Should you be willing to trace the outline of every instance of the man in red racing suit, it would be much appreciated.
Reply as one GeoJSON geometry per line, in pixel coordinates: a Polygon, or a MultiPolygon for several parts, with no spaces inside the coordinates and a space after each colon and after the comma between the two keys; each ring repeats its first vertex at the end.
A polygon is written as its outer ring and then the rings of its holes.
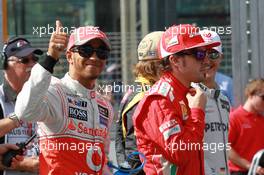
{"type": "Polygon", "coordinates": [[[219,43],[205,43],[200,34],[197,33],[198,29],[190,25],[171,26],[162,36],[160,42],[160,56],[163,60],[163,68],[165,72],[160,79],[150,90],[139,104],[133,117],[138,150],[145,155],[147,159],[144,170],[147,175],[204,175],[203,154],[202,147],[205,123],[204,122],[204,110],[206,102],[206,97],[201,90],[196,89],[196,94],[192,96],[188,94],[191,82],[198,82],[204,79],[207,68],[208,58],[206,58],[207,49],[214,46],[219,45],[219,43]]]}

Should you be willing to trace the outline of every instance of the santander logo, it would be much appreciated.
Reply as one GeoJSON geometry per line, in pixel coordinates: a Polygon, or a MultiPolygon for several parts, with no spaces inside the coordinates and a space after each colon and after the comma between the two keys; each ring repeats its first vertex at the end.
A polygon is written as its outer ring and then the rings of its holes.
{"type": "Polygon", "coordinates": [[[205,36],[207,38],[211,38],[212,36],[212,34],[210,33],[204,33],[203,36],[205,36]]]}
{"type": "Polygon", "coordinates": [[[78,124],[75,123],[73,119],[71,119],[68,125],[68,129],[74,131],[76,131],[80,134],[90,135],[93,136],[97,136],[106,138],[108,132],[106,128],[102,129],[103,128],[90,128],[86,126],[83,122],[78,122],[78,124]]]}

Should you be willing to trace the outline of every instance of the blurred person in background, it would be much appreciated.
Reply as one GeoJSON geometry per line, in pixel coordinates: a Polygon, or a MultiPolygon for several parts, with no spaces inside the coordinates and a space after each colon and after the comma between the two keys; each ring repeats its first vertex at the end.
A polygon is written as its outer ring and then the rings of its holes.
{"type": "MultiPolygon", "coordinates": [[[[159,79],[160,75],[160,66],[161,62],[158,57],[158,53],[157,46],[163,32],[157,31],[148,34],[142,39],[138,46],[138,62],[135,66],[133,71],[136,78],[133,85],[133,89],[129,89],[125,94],[121,102],[120,107],[116,130],[116,138],[115,142],[116,150],[116,155],[119,166],[126,168],[135,168],[142,164],[138,156],[133,157],[127,161],[128,155],[133,152],[137,151],[136,140],[134,133],[134,129],[132,117],[139,102],[143,97],[146,91],[159,79]]],[[[143,170],[136,174],[144,174],[143,170]]]]}
{"type": "MultiPolygon", "coordinates": [[[[10,143],[14,144],[17,143],[24,142],[32,136],[35,132],[35,124],[25,122],[23,123],[16,119],[12,114],[14,112],[14,108],[16,100],[18,94],[21,90],[24,84],[28,79],[30,75],[32,67],[35,65],[39,58],[35,55],[41,55],[43,52],[39,49],[33,48],[28,40],[24,38],[18,37],[13,37],[8,40],[3,47],[2,60],[3,63],[4,77],[3,83],[0,87],[0,118],[3,120],[0,120],[0,124],[2,128],[0,132],[1,138],[1,143],[10,143]],[[4,134],[8,133],[7,135],[4,134]],[[5,135],[4,137],[1,136],[5,135]]],[[[38,167],[39,163],[38,156],[38,149],[34,147],[26,151],[25,159],[19,163],[17,167],[9,169],[1,168],[1,170],[5,170],[4,173],[6,175],[17,175],[32,174],[28,172],[38,172],[38,167]]]]}
{"type": "MultiPolygon", "coordinates": [[[[229,155],[229,168],[232,175],[247,175],[254,156],[259,150],[264,149],[264,113],[264,78],[253,80],[246,85],[245,92],[246,100],[243,106],[242,105],[235,109],[231,111],[230,116],[229,137],[229,141],[231,144],[231,149],[229,155]]],[[[264,175],[264,167],[258,167],[257,172],[260,175],[264,175]]]]}

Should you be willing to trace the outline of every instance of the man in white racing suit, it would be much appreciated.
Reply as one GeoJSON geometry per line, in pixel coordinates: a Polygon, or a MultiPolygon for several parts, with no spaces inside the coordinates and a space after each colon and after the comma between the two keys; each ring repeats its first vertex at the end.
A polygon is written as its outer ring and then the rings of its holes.
{"type": "Polygon", "coordinates": [[[211,89],[205,86],[205,85],[201,83],[196,86],[193,84],[191,85],[195,87],[199,87],[203,90],[207,97],[206,109],[205,114],[206,114],[205,127],[205,131],[203,147],[204,153],[205,175],[229,175],[228,165],[227,164],[228,158],[227,151],[230,150],[230,143],[228,143],[228,130],[229,116],[230,104],[227,97],[223,95],[220,91],[219,86],[215,89],[211,89]]]}
{"type": "MultiPolygon", "coordinates": [[[[208,71],[206,73],[206,79],[202,83],[196,84],[192,84],[192,86],[197,86],[204,91],[207,97],[207,102],[205,110],[205,127],[204,142],[203,146],[204,152],[205,175],[229,175],[229,172],[227,164],[228,157],[227,156],[227,151],[231,148],[228,142],[228,127],[229,119],[230,103],[227,97],[221,93],[219,85],[215,81],[215,76],[218,69],[221,61],[223,57],[222,48],[222,43],[220,46],[214,47],[209,51],[207,55],[209,59],[208,67],[208,71]]],[[[207,30],[200,31],[203,38],[206,42],[221,42],[219,35],[215,32],[207,30]]]]}
{"type": "Polygon", "coordinates": [[[36,64],[32,69],[31,75],[29,79],[25,84],[21,92],[18,96],[15,109],[15,113],[20,120],[25,121],[38,121],[40,140],[40,175],[54,175],[93,174],[99,175],[106,174],[107,168],[106,164],[107,160],[107,154],[109,143],[108,135],[113,113],[112,108],[109,102],[95,92],[95,84],[96,80],[102,71],[106,63],[106,59],[109,57],[110,43],[105,34],[96,27],[91,26],[81,27],[75,30],[70,36],[66,54],[67,60],[69,64],[69,72],[60,80],[52,76],[53,68],[67,44],[67,37],[66,33],[60,32],[62,26],[60,22],[56,20],[56,31],[52,34],[47,55],[42,64],[36,64]]]}

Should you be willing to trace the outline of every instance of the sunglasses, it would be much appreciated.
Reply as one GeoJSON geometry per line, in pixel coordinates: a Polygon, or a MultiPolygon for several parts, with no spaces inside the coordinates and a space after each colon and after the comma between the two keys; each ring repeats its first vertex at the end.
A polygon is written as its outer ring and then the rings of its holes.
{"type": "Polygon", "coordinates": [[[216,59],[220,58],[220,53],[216,51],[213,51],[208,53],[208,57],[212,60],[216,60],[216,59]]]}
{"type": "Polygon", "coordinates": [[[88,45],[82,45],[84,46],[74,47],[70,50],[73,52],[78,52],[80,56],[82,56],[84,58],[90,58],[93,54],[95,52],[98,58],[102,60],[107,60],[110,55],[110,51],[104,47],[102,47],[96,48],[96,49],[88,45]]]}
{"type": "Polygon", "coordinates": [[[196,59],[196,60],[201,61],[202,61],[206,58],[207,54],[207,51],[203,50],[188,50],[190,51],[185,51],[177,53],[175,54],[180,56],[187,55],[194,55],[196,59]]]}

